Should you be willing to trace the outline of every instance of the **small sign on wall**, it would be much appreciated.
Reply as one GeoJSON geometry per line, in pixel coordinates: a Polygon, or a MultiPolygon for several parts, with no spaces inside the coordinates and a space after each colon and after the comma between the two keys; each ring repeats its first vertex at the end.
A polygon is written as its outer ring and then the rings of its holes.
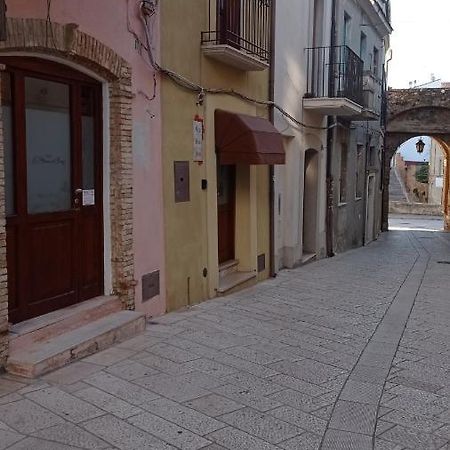
{"type": "Polygon", "coordinates": [[[82,193],[82,202],[83,206],[90,206],[95,205],[95,190],[91,189],[89,190],[83,190],[82,193]]]}
{"type": "Polygon", "coordinates": [[[200,116],[196,115],[193,122],[193,161],[197,162],[202,163],[204,159],[203,148],[203,134],[204,130],[203,125],[203,120],[200,116]]]}

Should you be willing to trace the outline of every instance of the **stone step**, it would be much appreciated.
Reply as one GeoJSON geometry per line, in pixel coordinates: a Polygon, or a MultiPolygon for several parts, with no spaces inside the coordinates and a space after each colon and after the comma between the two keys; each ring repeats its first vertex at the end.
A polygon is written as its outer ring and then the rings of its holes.
{"type": "Polygon", "coordinates": [[[216,292],[220,295],[230,294],[236,290],[241,288],[246,287],[252,283],[256,282],[257,278],[256,273],[252,272],[234,272],[227,275],[219,280],[219,286],[216,292]]]}
{"type": "Polygon", "coordinates": [[[7,371],[12,374],[28,378],[34,378],[64,366],[75,360],[82,358],[104,349],[114,344],[135,336],[144,331],[146,324],[146,319],[144,314],[133,311],[119,311],[75,329],[43,341],[39,341],[11,352],[6,367],[7,371]]]}
{"type": "Polygon", "coordinates": [[[233,273],[237,272],[239,261],[237,260],[231,260],[220,264],[219,267],[219,278],[222,279],[228,275],[232,273],[233,273]]]}
{"type": "Polygon", "coordinates": [[[115,296],[100,296],[75,305],[40,316],[14,325],[10,329],[10,351],[13,352],[17,349],[23,348],[36,342],[43,341],[78,328],[91,322],[121,310],[122,306],[120,300],[115,296]]]}

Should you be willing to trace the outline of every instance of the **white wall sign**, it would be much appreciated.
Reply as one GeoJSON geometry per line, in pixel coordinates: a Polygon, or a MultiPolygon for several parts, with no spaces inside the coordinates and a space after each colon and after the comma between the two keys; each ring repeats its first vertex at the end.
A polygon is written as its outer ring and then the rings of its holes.
{"type": "Polygon", "coordinates": [[[85,206],[95,205],[95,190],[91,189],[92,190],[83,190],[82,195],[82,205],[85,206]]]}
{"type": "Polygon", "coordinates": [[[199,162],[203,162],[204,158],[203,153],[203,120],[197,117],[193,120],[193,161],[199,162]]]}
{"type": "Polygon", "coordinates": [[[436,187],[439,188],[443,188],[443,177],[436,177],[435,182],[436,187]]]}

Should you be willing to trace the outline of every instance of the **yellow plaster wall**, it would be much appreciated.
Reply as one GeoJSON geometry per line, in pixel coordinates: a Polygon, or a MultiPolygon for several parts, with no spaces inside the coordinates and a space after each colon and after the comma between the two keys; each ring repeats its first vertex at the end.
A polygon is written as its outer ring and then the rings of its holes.
{"type": "MultiPolygon", "coordinates": [[[[219,109],[267,117],[268,109],[228,95],[207,95],[202,106],[197,105],[197,94],[186,90],[164,77],[161,88],[162,102],[162,152],[163,156],[167,286],[167,310],[173,310],[215,296],[218,283],[216,164],[214,131],[214,110],[219,109]],[[174,203],[174,161],[190,161],[190,201],[185,203],[174,203]],[[192,122],[196,113],[204,118],[205,128],[204,148],[205,158],[204,164],[200,165],[192,161],[193,145],[192,122]],[[207,179],[208,187],[206,191],[201,189],[201,179],[207,179]],[[207,277],[202,275],[206,267],[207,277]]],[[[207,30],[208,0],[171,0],[160,3],[161,25],[161,57],[162,65],[205,87],[233,89],[258,99],[268,99],[268,70],[261,72],[244,72],[203,56],[201,50],[201,31],[207,30]]],[[[269,265],[269,170],[267,166],[244,166],[237,169],[239,174],[237,186],[236,219],[239,226],[236,230],[236,252],[243,270],[256,270],[256,256],[262,253],[266,254],[266,271],[258,275],[259,279],[267,278],[269,265]],[[251,187],[245,192],[239,190],[245,186],[251,187]],[[251,212],[244,217],[249,206],[251,212]]]]}

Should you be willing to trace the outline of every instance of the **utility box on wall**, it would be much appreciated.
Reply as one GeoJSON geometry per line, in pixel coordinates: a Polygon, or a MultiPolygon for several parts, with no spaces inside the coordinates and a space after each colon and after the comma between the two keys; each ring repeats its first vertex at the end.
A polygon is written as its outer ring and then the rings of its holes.
{"type": "Polygon", "coordinates": [[[155,297],[160,294],[160,275],[159,271],[154,271],[154,272],[143,275],[142,280],[142,301],[144,302],[149,300],[155,297]]]}
{"type": "Polygon", "coordinates": [[[190,202],[190,188],[189,165],[189,161],[174,161],[174,177],[175,199],[176,203],[186,202],[190,202]]]}

